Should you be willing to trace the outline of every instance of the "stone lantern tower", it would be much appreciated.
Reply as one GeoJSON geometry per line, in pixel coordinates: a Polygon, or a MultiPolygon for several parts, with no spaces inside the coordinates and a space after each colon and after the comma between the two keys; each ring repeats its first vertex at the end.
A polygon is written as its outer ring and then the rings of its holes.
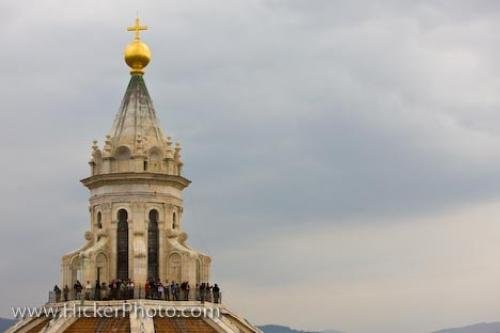
{"type": "Polygon", "coordinates": [[[135,39],[125,48],[125,60],[130,69],[131,77],[118,113],[102,147],[94,141],[90,163],[90,176],[81,181],[90,191],[90,229],[85,234],[86,244],[81,248],[62,257],[60,286],[67,294],[61,298],[61,289],[54,288],[55,298],[50,300],[35,316],[28,316],[18,321],[7,333],[256,333],[263,333],[223,304],[219,286],[209,284],[211,258],[186,245],[187,236],[183,229],[183,207],[182,192],[190,183],[182,174],[181,147],[163,133],[143,78],[144,70],[151,57],[149,47],[140,40],[140,31],[148,29],[137,21],[129,30],[135,32],[135,39]],[[85,284],[85,297],[75,290],[75,298],[66,296],[77,280],[85,284]],[[142,293],[129,286],[147,286],[158,291],[156,295],[142,293]],[[167,289],[162,296],[158,288],[162,287],[162,283],[172,288],[169,297],[167,289]],[[93,297],[89,291],[96,281],[93,297]],[[106,293],[101,293],[109,284],[111,289],[106,293]],[[184,293],[179,294],[179,284],[184,293]]]}
{"type": "Polygon", "coordinates": [[[131,69],[131,77],[116,118],[102,148],[95,141],[92,147],[92,157],[90,163],[90,176],[81,181],[90,191],[90,229],[85,236],[87,243],[80,249],[64,256],[62,260],[62,285],[74,286],[75,280],[108,282],[116,279],[134,281],[136,285],[143,285],[150,280],[183,282],[188,281],[192,286],[209,280],[210,258],[186,245],[187,236],[183,229],[183,207],[182,192],[191,182],[182,176],[181,148],[179,143],[174,144],[163,132],[144,80],[144,70],[151,57],[148,46],[140,39],[140,31],[148,29],[136,21],[136,25],[128,29],[135,32],[135,38],[125,49],[125,60],[131,69]]]}

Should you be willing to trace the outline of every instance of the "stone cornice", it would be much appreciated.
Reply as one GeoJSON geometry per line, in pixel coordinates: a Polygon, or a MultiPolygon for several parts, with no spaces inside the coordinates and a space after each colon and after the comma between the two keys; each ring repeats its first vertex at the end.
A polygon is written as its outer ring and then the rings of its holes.
{"type": "Polygon", "coordinates": [[[168,208],[171,209],[175,206],[182,206],[182,199],[173,195],[169,194],[153,192],[141,192],[135,191],[131,194],[129,190],[128,192],[118,192],[94,195],[90,198],[90,202],[92,206],[100,205],[111,205],[111,203],[118,203],[129,202],[133,200],[141,200],[149,205],[153,203],[159,205],[165,204],[172,207],[168,208]],[[138,199],[138,195],[144,198],[142,199],[138,199]]]}
{"type": "Polygon", "coordinates": [[[169,175],[157,173],[141,172],[142,173],[128,172],[124,173],[113,173],[96,175],[80,180],[88,189],[93,189],[104,185],[129,184],[156,184],[169,185],[182,190],[192,182],[181,176],[169,175]]]}

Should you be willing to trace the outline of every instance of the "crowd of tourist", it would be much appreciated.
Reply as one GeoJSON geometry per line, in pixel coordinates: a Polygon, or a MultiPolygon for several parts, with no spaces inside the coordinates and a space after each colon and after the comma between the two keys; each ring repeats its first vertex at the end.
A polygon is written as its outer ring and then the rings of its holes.
{"type": "Polygon", "coordinates": [[[73,300],[127,300],[137,298],[172,301],[181,301],[196,300],[202,302],[208,302],[221,303],[221,291],[217,284],[212,285],[207,283],[196,284],[193,291],[188,281],[178,283],[173,281],[169,283],[168,281],[164,284],[160,281],[150,280],[143,286],[136,286],[132,280],[120,280],[116,279],[109,284],[97,281],[92,285],[89,280],[84,286],[78,280],[71,288],[66,284],[62,290],[56,285],[53,289],[54,301],[57,302],[73,300]]]}

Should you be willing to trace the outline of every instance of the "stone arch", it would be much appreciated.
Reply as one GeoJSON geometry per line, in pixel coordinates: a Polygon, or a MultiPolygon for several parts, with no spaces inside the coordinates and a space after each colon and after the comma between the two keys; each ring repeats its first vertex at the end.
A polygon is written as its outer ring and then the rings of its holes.
{"type": "Polygon", "coordinates": [[[72,286],[77,282],[75,281],[80,281],[81,283],[82,276],[82,272],[81,263],[80,259],[78,255],[75,255],[72,259],[70,264],[71,278],[71,284],[72,286]]]}
{"type": "Polygon", "coordinates": [[[162,155],[162,153],[160,148],[155,146],[150,149],[149,150],[148,155],[150,158],[161,159],[162,155]]]}
{"type": "Polygon", "coordinates": [[[149,150],[148,155],[149,162],[148,167],[148,171],[156,172],[161,171],[161,167],[162,155],[160,148],[156,147],[153,147],[149,150]]]}
{"type": "Polygon", "coordinates": [[[118,205],[113,207],[112,212],[112,216],[115,216],[116,220],[117,221],[118,221],[119,211],[123,210],[127,213],[128,217],[128,219],[130,222],[131,210],[128,204],[122,203],[118,205]]]}
{"type": "Polygon", "coordinates": [[[118,224],[117,227],[117,237],[116,241],[117,245],[117,273],[116,275],[118,279],[125,280],[129,278],[129,234],[128,217],[128,213],[126,209],[122,208],[118,210],[117,215],[118,224]]]}
{"type": "Polygon", "coordinates": [[[180,282],[181,282],[182,275],[181,268],[182,267],[181,262],[181,256],[179,253],[175,252],[169,255],[168,262],[168,277],[169,281],[180,282]]]}
{"type": "Polygon", "coordinates": [[[129,147],[124,145],[122,146],[117,147],[114,153],[114,158],[117,160],[131,159],[131,151],[129,147]]]}
{"type": "Polygon", "coordinates": [[[153,204],[148,204],[148,206],[145,211],[145,217],[147,220],[150,216],[151,211],[155,210],[158,214],[158,222],[160,222],[160,217],[162,217],[163,211],[162,205],[161,204],[157,204],[151,203],[153,204]]]}
{"type": "Polygon", "coordinates": [[[114,155],[116,165],[115,170],[117,172],[124,172],[129,171],[129,168],[131,156],[131,150],[126,146],[120,146],[115,150],[114,155]]]}

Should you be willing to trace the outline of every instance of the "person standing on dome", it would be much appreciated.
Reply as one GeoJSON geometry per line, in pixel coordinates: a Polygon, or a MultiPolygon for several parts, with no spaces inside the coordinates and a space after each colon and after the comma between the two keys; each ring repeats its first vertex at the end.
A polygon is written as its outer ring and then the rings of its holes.
{"type": "Polygon", "coordinates": [[[55,284],[53,291],[54,291],[55,299],[56,303],[59,303],[61,299],[61,289],[56,285],[55,284]]]}
{"type": "Polygon", "coordinates": [[[158,300],[163,300],[164,298],[164,287],[160,280],[157,285],[158,285],[158,300]]]}
{"type": "Polygon", "coordinates": [[[164,287],[164,300],[169,301],[170,301],[170,285],[168,281],[166,281],[164,287]]]}
{"type": "Polygon", "coordinates": [[[129,280],[127,284],[128,290],[128,297],[129,299],[133,299],[134,297],[134,293],[135,285],[133,281],[131,280],[129,280]]]}
{"type": "Polygon", "coordinates": [[[63,292],[64,302],[67,302],[69,299],[69,288],[66,284],[64,288],[63,287],[63,292]]]}
{"type": "Polygon", "coordinates": [[[90,282],[91,281],[87,281],[87,282],[85,286],[85,300],[90,300],[92,290],[92,286],[90,282]]]}
{"type": "Polygon", "coordinates": [[[98,280],[96,280],[94,290],[94,300],[98,301],[99,299],[100,301],[100,284],[98,280]]]}
{"type": "Polygon", "coordinates": [[[219,303],[220,301],[220,289],[216,282],[213,288],[214,301],[215,303],[219,303]]]}
{"type": "Polygon", "coordinates": [[[106,283],[104,282],[102,282],[100,288],[100,300],[107,300],[108,298],[108,287],[106,283]]]}
{"type": "Polygon", "coordinates": [[[78,300],[82,299],[81,298],[81,293],[83,289],[83,287],[80,282],[81,281],[77,280],[73,287],[75,295],[75,299],[78,300]]]}
{"type": "Polygon", "coordinates": [[[187,301],[189,300],[190,288],[189,282],[187,280],[185,283],[185,299],[183,300],[187,301]]]}

